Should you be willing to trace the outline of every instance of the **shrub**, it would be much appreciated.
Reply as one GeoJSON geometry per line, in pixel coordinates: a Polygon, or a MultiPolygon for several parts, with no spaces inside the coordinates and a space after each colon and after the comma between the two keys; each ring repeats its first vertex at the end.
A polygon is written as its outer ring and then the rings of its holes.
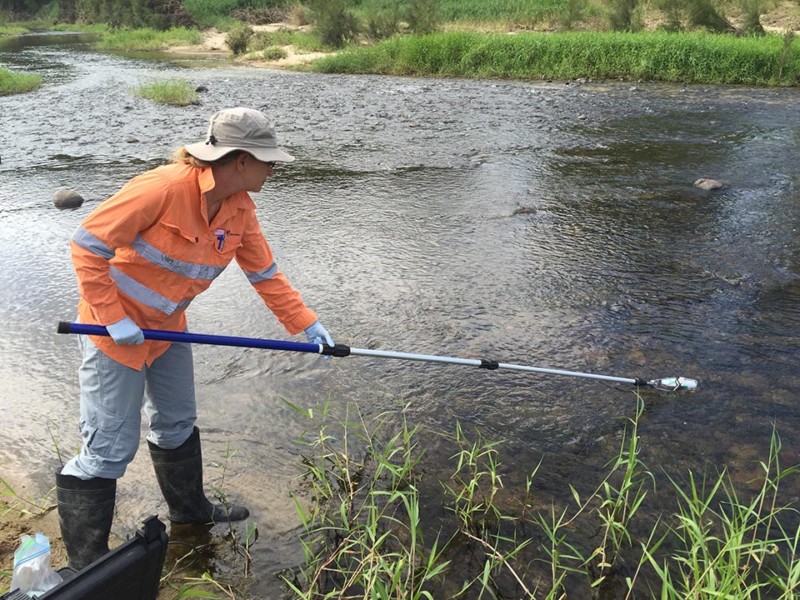
{"type": "Polygon", "coordinates": [[[402,13],[402,0],[371,0],[366,7],[367,14],[366,19],[366,24],[367,34],[373,39],[377,40],[387,38],[399,32],[402,13]]]}
{"type": "Polygon", "coordinates": [[[416,34],[424,34],[431,33],[437,30],[439,22],[438,0],[409,0],[407,10],[407,20],[411,31],[416,34]]]}
{"type": "Polygon", "coordinates": [[[688,7],[688,17],[690,25],[697,27],[701,27],[713,32],[735,32],[735,28],[720,14],[714,6],[712,0],[689,0],[688,7]]]}
{"type": "Polygon", "coordinates": [[[272,34],[264,31],[260,31],[254,33],[248,42],[248,49],[252,52],[262,51],[270,46],[275,45],[272,41],[272,34]]]}
{"type": "Polygon", "coordinates": [[[609,15],[609,25],[613,31],[638,31],[643,28],[638,0],[610,0],[611,9],[609,15]]]}
{"type": "Polygon", "coordinates": [[[562,26],[570,30],[574,24],[582,19],[588,4],[588,0],[568,0],[560,19],[562,26]]]}
{"type": "Polygon", "coordinates": [[[659,8],[664,12],[666,18],[664,23],[660,27],[661,31],[676,32],[684,30],[683,22],[686,9],[687,0],[659,0],[656,5],[659,8]]]}
{"type": "Polygon", "coordinates": [[[295,27],[305,26],[311,23],[310,15],[308,10],[304,5],[297,3],[292,6],[288,11],[288,22],[295,27]]]}
{"type": "Polygon", "coordinates": [[[269,24],[284,21],[288,11],[282,7],[273,6],[269,7],[256,8],[252,7],[238,8],[232,11],[230,15],[233,18],[245,22],[255,24],[269,24]]]}
{"type": "Polygon", "coordinates": [[[253,37],[254,32],[252,28],[246,25],[242,24],[234,27],[227,33],[225,40],[226,44],[234,55],[242,54],[246,52],[251,38],[253,37]]]}
{"type": "Polygon", "coordinates": [[[275,61],[283,59],[287,57],[287,52],[283,47],[279,46],[271,46],[264,49],[263,54],[263,59],[271,61],[275,61]]]}
{"type": "Polygon", "coordinates": [[[743,15],[743,23],[742,27],[744,32],[748,34],[764,35],[765,31],[760,21],[760,17],[767,9],[767,3],[763,0],[740,0],[740,5],[743,15]]]}
{"type": "Polygon", "coordinates": [[[347,0],[314,0],[312,7],[315,25],[314,30],[322,42],[327,45],[338,48],[356,39],[360,29],[358,21],[351,8],[351,2],[347,0]]]}
{"type": "Polygon", "coordinates": [[[228,18],[231,12],[236,8],[238,4],[237,0],[183,0],[182,4],[187,13],[200,25],[204,27],[215,26],[222,20],[228,18]]]}

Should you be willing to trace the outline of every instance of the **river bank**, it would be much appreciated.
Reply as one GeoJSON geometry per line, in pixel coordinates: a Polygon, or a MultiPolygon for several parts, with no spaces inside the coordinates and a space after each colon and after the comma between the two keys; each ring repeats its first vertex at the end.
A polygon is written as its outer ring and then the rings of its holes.
{"type": "MultiPolygon", "coordinates": [[[[765,30],[775,32],[764,36],[737,36],[695,32],[667,33],[659,30],[659,19],[654,16],[648,32],[554,31],[544,26],[542,30],[491,31],[491,27],[477,28],[447,27],[444,31],[423,36],[398,36],[372,43],[351,44],[336,52],[310,52],[300,50],[290,43],[269,47],[279,52],[251,51],[232,57],[236,62],[260,67],[315,71],[324,73],[540,80],[593,80],[661,81],[685,83],[793,86],[800,84],[800,52],[795,41],[795,12],[782,10],[769,20],[765,30]]],[[[173,53],[226,54],[226,33],[208,30],[199,45],[171,47],[168,51],[173,53]]],[[[257,35],[291,30],[291,25],[280,23],[253,28],[257,35]]]]}
{"type": "MultiPolygon", "coordinates": [[[[163,50],[170,54],[230,57],[236,62],[250,66],[285,69],[296,68],[301,65],[307,64],[321,57],[333,55],[335,51],[325,52],[316,52],[304,51],[291,44],[285,44],[280,46],[285,53],[284,57],[271,60],[264,58],[263,52],[252,52],[233,57],[226,43],[227,33],[216,29],[210,29],[202,32],[202,41],[198,44],[169,46],[163,50]]],[[[295,26],[285,22],[263,25],[249,25],[255,33],[272,33],[282,31],[295,31],[306,32],[310,30],[310,26],[295,26]]]]}

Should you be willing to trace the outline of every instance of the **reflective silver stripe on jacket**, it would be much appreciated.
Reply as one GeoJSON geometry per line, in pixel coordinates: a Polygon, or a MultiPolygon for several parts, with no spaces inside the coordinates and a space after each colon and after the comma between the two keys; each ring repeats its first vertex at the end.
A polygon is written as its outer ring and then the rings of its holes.
{"type": "Polygon", "coordinates": [[[279,270],[275,262],[266,269],[258,271],[244,271],[245,274],[250,283],[254,285],[263,281],[274,278],[278,271],[279,270]]]}
{"type": "Polygon", "coordinates": [[[132,248],[144,259],[156,265],[187,278],[194,279],[199,279],[212,280],[218,277],[226,268],[183,261],[171,257],[159,250],[138,235],[132,244],[132,248]]]}
{"type": "Polygon", "coordinates": [[[159,311],[167,315],[173,314],[176,310],[185,308],[191,303],[192,299],[186,299],[179,302],[175,302],[155,292],[143,284],[123,273],[115,267],[110,267],[110,277],[115,283],[119,291],[140,303],[159,311]]]}
{"type": "Polygon", "coordinates": [[[90,232],[81,226],[76,229],[71,238],[74,243],[90,252],[107,260],[113,258],[115,254],[114,250],[109,247],[103,242],[90,233],[90,232]]]}

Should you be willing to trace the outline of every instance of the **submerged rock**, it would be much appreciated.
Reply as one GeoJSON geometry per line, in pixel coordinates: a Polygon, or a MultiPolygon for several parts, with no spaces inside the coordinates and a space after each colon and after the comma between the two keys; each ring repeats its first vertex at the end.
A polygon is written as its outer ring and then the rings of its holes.
{"type": "Polygon", "coordinates": [[[718,180],[704,178],[700,178],[694,182],[694,186],[700,188],[704,190],[713,190],[720,189],[725,186],[718,180]]]}
{"type": "Polygon", "coordinates": [[[56,191],[53,198],[53,202],[56,207],[61,209],[79,208],[85,200],[76,192],[67,188],[63,188],[56,191]]]}
{"type": "Polygon", "coordinates": [[[525,214],[534,214],[537,212],[537,208],[532,206],[523,206],[519,206],[513,211],[512,216],[516,215],[525,214]]]}

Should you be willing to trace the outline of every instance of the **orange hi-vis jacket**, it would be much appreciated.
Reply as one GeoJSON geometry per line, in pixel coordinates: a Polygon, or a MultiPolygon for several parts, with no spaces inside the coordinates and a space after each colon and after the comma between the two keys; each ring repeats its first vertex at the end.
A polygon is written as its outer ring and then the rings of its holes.
{"type": "MultiPolygon", "coordinates": [[[[199,169],[187,164],[169,164],[144,173],[132,179],[118,192],[95,208],[74,233],[71,242],[72,259],[77,275],[80,298],[78,312],[81,323],[109,325],[128,316],[142,328],[182,331],[186,328],[185,310],[195,296],[206,290],[234,257],[263,300],[291,335],[298,333],[317,320],[315,313],[306,307],[300,295],[278,269],[256,217],[254,203],[246,191],[226,198],[212,222],[208,223],[206,203],[203,194],[215,186],[212,169],[199,169]]],[[[140,345],[118,345],[109,337],[92,336],[92,340],[102,352],[116,361],[138,370],[165,352],[171,343],[149,340],[140,345]]]]}

